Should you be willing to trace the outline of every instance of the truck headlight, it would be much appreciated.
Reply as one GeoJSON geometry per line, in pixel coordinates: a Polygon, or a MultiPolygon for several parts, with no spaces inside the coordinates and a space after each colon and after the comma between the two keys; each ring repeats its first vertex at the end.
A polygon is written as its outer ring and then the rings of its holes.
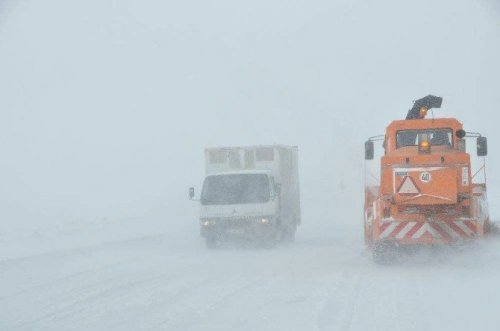
{"type": "Polygon", "coordinates": [[[270,219],[266,218],[262,218],[261,221],[261,223],[266,225],[270,223],[270,219]]]}
{"type": "Polygon", "coordinates": [[[202,221],[202,226],[206,227],[210,226],[214,226],[216,223],[216,221],[212,220],[204,220],[206,221],[202,221]]]}

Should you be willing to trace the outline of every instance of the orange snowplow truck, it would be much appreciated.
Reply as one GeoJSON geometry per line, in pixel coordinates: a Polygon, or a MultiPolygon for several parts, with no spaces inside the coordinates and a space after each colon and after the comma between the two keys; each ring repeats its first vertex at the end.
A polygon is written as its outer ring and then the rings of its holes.
{"type": "Polygon", "coordinates": [[[471,171],[471,155],[466,152],[466,138],[476,138],[478,157],[487,156],[487,140],[479,134],[465,132],[461,123],[455,119],[425,119],[428,109],[441,107],[441,101],[433,103],[432,95],[415,102],[413,117],[409,112],[407,120],[395,121],[388,126],[385,135],[370,138],[365,144],[365,160],[374,160],[374,141],[383,140],[384,153],[381,158],[380,169],[380,176],[374,185],[365,184],[365,242],[372,252],[375,261],[381,262],[393,256],[398,247],[451,244],[484,237],[492,228],[489,217],[486,190],[486,170],[485,162],[476,174],[471,171]],[[482,181],[477,183],[476,177],[481,177],[482,181]]]}

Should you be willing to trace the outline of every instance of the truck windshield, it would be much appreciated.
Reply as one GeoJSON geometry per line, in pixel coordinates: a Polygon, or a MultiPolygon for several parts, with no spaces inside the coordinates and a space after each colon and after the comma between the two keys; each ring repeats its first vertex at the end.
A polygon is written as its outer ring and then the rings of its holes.
{"type": "Polygon", "coordinates": [[[269,201],[270,197],[270,186],[268,176],[264,174],[237,174],[233,175],[222,175],[210,176],[206,178],[203,187],[201,197],[201,203],[204,205],[223,205],[240,204],[263,203],[269,201]]]}
{"type": "Polygon", "coordinates": [[[422,141],[426,141],[433,145],[448,146],[452,146],[453,142],[453,134],[451,129],[431,129],[429,130],[409,130],[399,131],[397,134],[397,148],[409,146],[418,146],[422,141]]]}

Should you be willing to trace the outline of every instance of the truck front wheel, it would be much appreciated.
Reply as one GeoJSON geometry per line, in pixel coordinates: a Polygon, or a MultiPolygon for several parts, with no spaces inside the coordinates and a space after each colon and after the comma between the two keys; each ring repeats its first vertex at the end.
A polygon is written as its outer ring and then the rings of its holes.
{"type": "Polygon", "coordinates": [[[217,239],[212,237],[208,237],[205,239],[206,245],[206,247],[209,249],[213,249],[217,248],[217,239]]]}

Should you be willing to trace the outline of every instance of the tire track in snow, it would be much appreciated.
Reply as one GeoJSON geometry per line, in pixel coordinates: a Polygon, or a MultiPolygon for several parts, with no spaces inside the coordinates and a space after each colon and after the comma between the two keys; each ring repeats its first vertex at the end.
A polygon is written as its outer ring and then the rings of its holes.
{"type": "MultiPolygon", "coordinates": [[[[39,283],[35,286],[25,288],[15,292],[3,300],[5,307],[17,305],[19,309],[12,310],[13,316],[8,317],[13,326],[21,327],[36,326],[41,323],[49,324],[50,321],[55,322],[63,320],[69,316],[78,316],[77,312],[99,306],[99,302],[115,297],[124,297],[123,293],[138,292],[140,288],[147,288],[154,285],[185,278],[188,274],[196,275],[205,262],[198,260],[173,272],[165,269],[165,265],[159,262],[165,260],[160,258],[162,252],[158,251],[158,256],[148,262],[154,265],[147,270],[127,267],[135,264],[139,266],[145,262],[129,257],[111,267],[107,264],[78,271],[62,277],[39,283]],[[37,308],[31,311],[26,309],[27,304],[37,308]],[[156,275],[152,277],[144,277],[151,274],[156,275]]],[[[88,252],[84,252],[75,258],[87,259],[88,252]]],[[[113,261],[114,252],[105,259],[105,261],[113,261]]],[[[29,266],[33,259],[23,260],[29,266]]],[[[181,286],[172,289],[173,292],[178,291],[181,286]]],[[[109,249],[109,247],[101,247],[100,250],[109,249]]],[[[118,306],[124,302],[117,302],[118,306]]],[[[97,263],[102,263],[101,258],[97,263]]]]}
{"type": "Polygon", "coordinates": [[[167,319],[151,325],[147,328],[152,330],[163,329],[170,329],[187,330],[193,327],[209,317],[215,311],[223,307],[227,307],[227,301],[235,297],[241,297],[243,292],[249,291],[256,286],[262,286],[263,279],[252,279],[244,278],[230,284],[225,284],[221,287],[221,277],[213,277],[206,283],[211,292],[209,296],[205,290],[203,293],[192,291],[198,299],[190,297],[185,297],[181,300],[177,300],[177,312],[169,312],[173,315],[167,319]],[[209,298],[209,303],[203,304],[202,302],[207,300],[209,298]]]}
{"type": "MultiPolygon", "coordinates": [[[[18,325],[22,327],[45,325],[58,325],[65,321],[73,323],[79,321],[84,322],[88,317],[106,310],[110,307],[121,307],[124,303],[136,301],[137,297],[147,297],[157,293],[167,284],[172,284],[179,276],[168,276],[168,274],[162,274],[151,277],[125,278],[120,280],[110,279],[104,282],[98,281],[87,286],[68,293],[64,296],[50,298],[51,304],[42,307],[46,312],[37,318],[22,322],[18,325]],[[75,316],[81,316],[76,320],[75,316]]],[[[174,302],[180,297],[208,283],[205,279],[200,280],[191,280],[187,286],[181,286],[174,284],[172,292],[164,293],[165,297],[174,302]]]]}
{"type": "Polygon", "coordinates": [[[354,316],[359,298],[362,279],[362,275],[359,273],[352,275],[344,271],[342,278],[335,288],[334,291],[329,293],[329,297],[324,304],[318,316],[317,325],[320,330],[349,330],[354,316]]]}

